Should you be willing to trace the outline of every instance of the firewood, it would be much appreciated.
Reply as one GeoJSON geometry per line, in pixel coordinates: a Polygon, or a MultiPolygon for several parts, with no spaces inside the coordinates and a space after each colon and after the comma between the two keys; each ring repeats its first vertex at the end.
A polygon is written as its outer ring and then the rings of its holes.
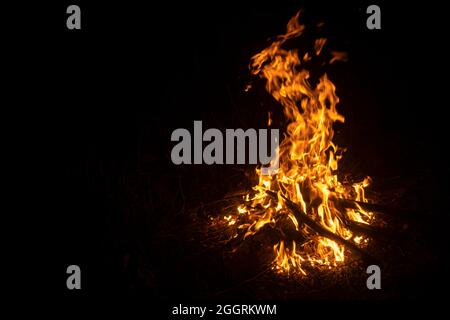
{"type": "MultiPolygon", "coordinates": [[[[375,263],[376,259],[360,248],[355,244],[351,242],[344,239],[338,235],[328,230],[310,218],[307,214],[303,212],[299,206],[284,196],[282,195],[283,200],[285,203],[288,209],[292,212],[299,222],[301,221],[307,225],[319,235],[325,237],[338,243],[344,246],[350,250],[360,255],[363,260],[370,263],[375,263]]],[[[265,191],[272,196],[277,197],[276,193],[269,191],[265,191]]]]}
{"type": "Polygon", "coordinates": [[[407,210],[374,203],[370,203],[353,200],[332,197],[330,200],[334,201],[344,208],[358,209],[358,206],[367,211],[379,213],[395,217],[402,215],[417,216],[417,212],[411,210],[407,210]]]}

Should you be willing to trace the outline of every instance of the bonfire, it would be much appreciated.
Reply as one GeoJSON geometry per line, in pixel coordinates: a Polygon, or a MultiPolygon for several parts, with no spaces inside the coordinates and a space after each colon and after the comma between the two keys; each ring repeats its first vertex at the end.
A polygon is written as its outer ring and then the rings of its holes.
{"type": "MultiPolygon", "coordinates": [[[[278,36],[269,46],[252,57],[250,64],[251,74],[264,80],[266,90],[277,102],[281,109],[273,112],[282,112],[288,124],[278,148],[275,161],[279,162],[278,169],[269,175],[263,172],[264,168],[258,167],[256,171],[259,181],[243,198],[235,208],[221,218],[233,231],[231,239],[235,242],[244,241],[267,229],[267,226],[280,231],[280,237],[273,247],[274,259],[272,265],[273,270],[282,273],[306,275],[310,268],[332,269],[343,264],[350,255],[357,255],[365,259],[370,259],[364,249],[370,240],[366,234],[374,220],[374,214],[369,209],[368,200],[365,195],[365,190],[371,181],[370,177],[351,183],[342,183],[338,177],[338,165],[344,150],[333,141],[333,125],[337,122],[344,123],[345,119],[337,110],[339,99],[336,94],[336,87],[326,74],[313,76],[318,78],[314,85],[310,79],[310,72],[305,66],[306,62],[322,54],[326,39],[322,38],[315,40],[312,52],[301,53],[296,50],[282,48],[288,40],[301,37],[306,27],[299,22],[299,12],[288,22],[286,33],[278,36]]],[[[333,54],[328,63],[345,58],[345,54],[333,54]]]]}

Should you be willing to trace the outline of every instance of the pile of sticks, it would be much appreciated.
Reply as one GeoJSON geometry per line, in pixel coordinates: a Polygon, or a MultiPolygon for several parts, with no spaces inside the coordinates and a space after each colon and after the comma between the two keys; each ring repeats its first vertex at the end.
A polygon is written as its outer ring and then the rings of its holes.
{"type": "MultiPolygon", "coordinates": [[[[301,206],[293,202],[285,196],[281,195],[286,208],[294,215],[298,222],[306,225],[318,235],[329,239],[345,247],[359,256],[365,263],[372,264],[379,264],[379,259],[370,254],[365,250],[357,246],[354,242],[344,239],[339,235],[330,231],[314,220],[302,210],[301,206]]],[[[391,207],[379,204],[369,203],[352,200],[337,198],[332,198],[328,199],[333,202],[337,208],[344,209],[348,208],[357,210],[360,208],[374,213],[391,217],[401,217],[406,214],[413,215],[416,213],[405,210],[391,207]]],[[[395,237],[400,237],[403,235],[397,230],[393,230],[378,226],[374,226],[361,223],[343,217],[342,221],[348,229],[349,229],[356,235],[363,235],[375,239],[386,240],[395,237]]],[[[303,241],[302,236],[299,232],[293,232],[289,230],[284,230],[281,235],[287,240],[303,241]]],[[[233,246],[242,240],[244,236],[242,232],[238,237],[231,239],[229,245],[233,246]]],[[[276,192],[267,190],[266,192],[274,201],[278,201],[278,196],[276,192]]],[[[266,229],[262,228],[259,232],[266,229]]]]}

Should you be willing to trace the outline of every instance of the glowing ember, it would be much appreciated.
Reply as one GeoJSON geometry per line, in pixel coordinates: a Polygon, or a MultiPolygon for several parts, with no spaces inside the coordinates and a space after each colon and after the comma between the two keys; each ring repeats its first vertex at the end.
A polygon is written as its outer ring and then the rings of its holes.
{"type": "MultiPolygon", "coordinates": [[[[305,27],[298,22],[299,13],[288,22],[286,33],[277,37],[273,43],[252,58],[250,67],[253,74],[262,77],[266,82],[266,89],[283,108],[284,114],[289,123],[283,140],[278,149],[279,170],[272,176],[262,175],[260,168],[256,170],[260,181],[246,197],[244,203],[237,208],[237,212],[225,217],[226,222],[229,226],[234,225],[245,232],[244,240],[254,234],[267,224],[274,226],[285,217],[303,240],[280,240],[273,248],[275,254],[274,269],[281,272],[300,273],[306,275],[305,266],[333,268],[344,262],[349,257],[345,246],[321,235],[308,225],[298,220],[286,203],[287,199],[296,204],[303,213],[322,227],[359,247],[366,246],[368,239],[362,236],[355,236],[346,225],[350,222],[369,224],[373,215],[359,207],[355,209],[346,209],[338,208],[335,200],[341,198],[367,202],[363,189],[369,185],[370,179],[347,186],[338,180],[337,170],[342,151],[333,141],[333,122],[344,122],[344,118],[336,109],[339,99],[336,95],[334,85],[324,73],[314,87],[308,80],[311,74],[303,66],[303,62],[312,59],[308,53],[301,55],[295,50],[286,50],[281,47],[287,40],[301,36],[305,27]]],[[[315,41],[313,54],[320,55],[327,40],[322,38],[315,41]]],[[[345,54],[334,54],[331,63],[341,58],[345,59],[345,54]]]]}

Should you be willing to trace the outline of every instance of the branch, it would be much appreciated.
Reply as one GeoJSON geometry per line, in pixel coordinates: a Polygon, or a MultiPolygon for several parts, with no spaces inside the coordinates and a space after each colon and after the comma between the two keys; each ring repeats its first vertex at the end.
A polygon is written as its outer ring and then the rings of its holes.
{"type": "MultiPolygon", "coordinates": [[[[322,236],[334,241],[346,247],[350,250],[360,255],[362,259],[368,262],[375,262],[375,258],[373,257],[350,241],[344,239],[338,235],[330,231],[319,224],[312,219],[305,213],[301,210],[299,206],[287,198],[283,195],[281,195],[286,204],[288,208],[294,215],[298,221],[301,221],[307,225],[317,233],[322,236]]],[[[270,191],[265,191],[273,197],[277,197],[277,193],[270,191]]]]}

